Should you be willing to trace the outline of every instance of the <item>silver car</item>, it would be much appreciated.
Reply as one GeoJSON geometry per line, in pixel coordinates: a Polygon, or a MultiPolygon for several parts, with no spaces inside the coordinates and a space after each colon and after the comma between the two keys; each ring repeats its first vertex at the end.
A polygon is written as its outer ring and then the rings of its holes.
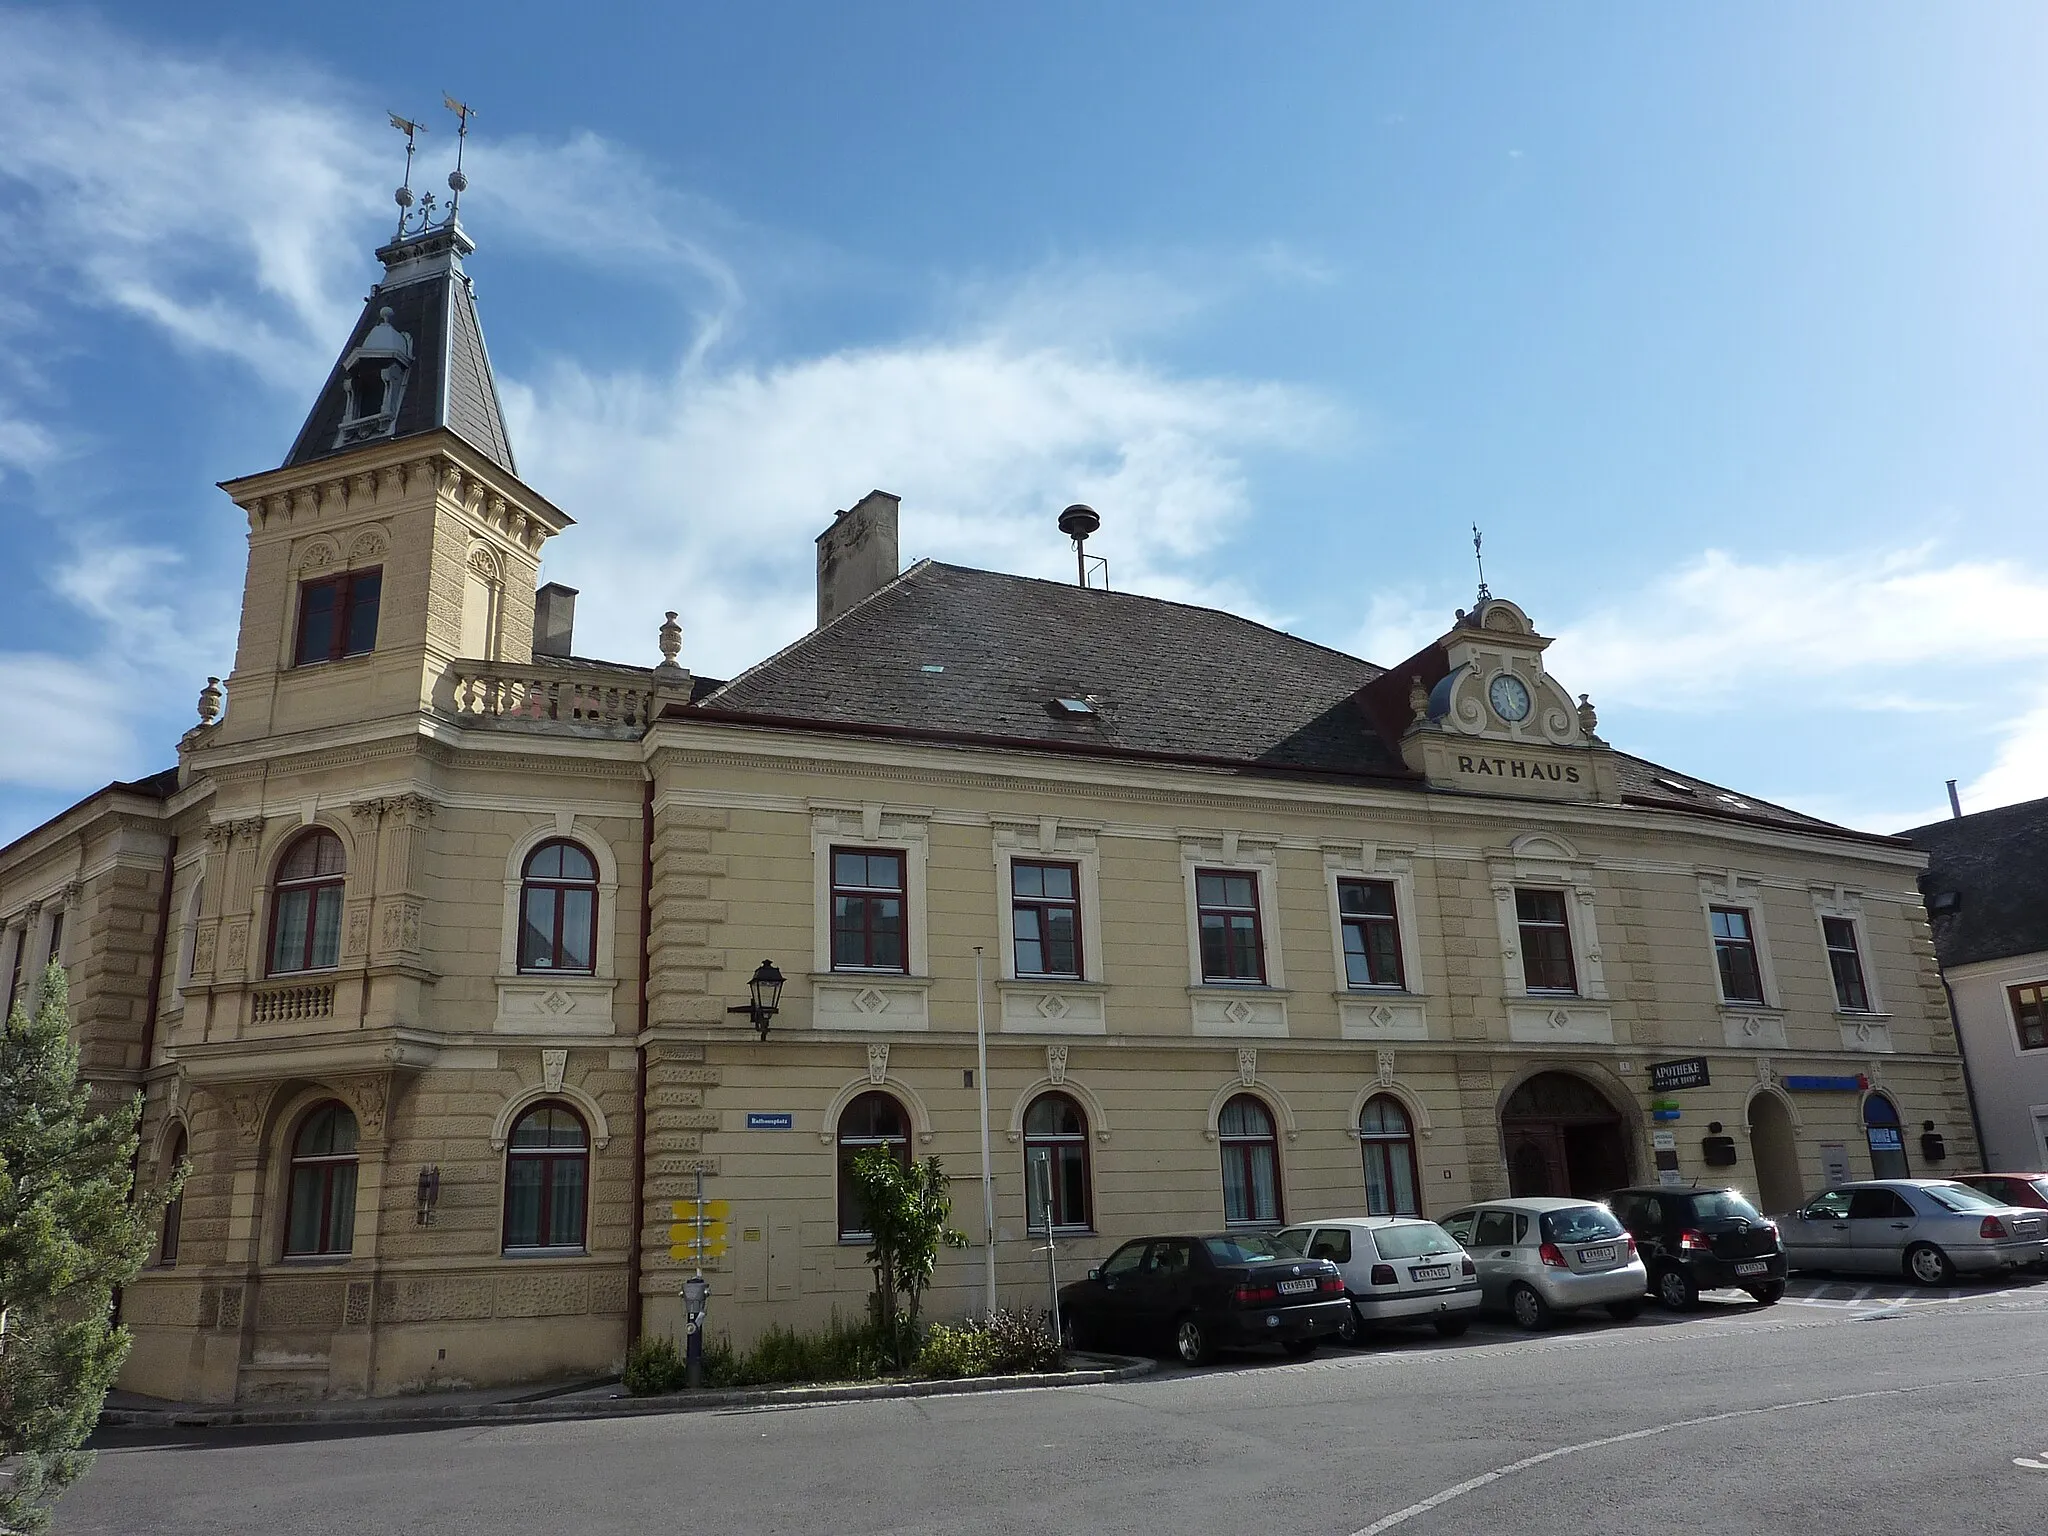
{"type": "Polygon", "coordinates": [[[1470,1252],[1477,1267],[1483,1307],[1508,1311],[1522,1328],[1534,1330],[1548,1326],[1557,1312],[1603,1305],[1615,1319],[1632,1319],[1641,1309],[1647,1289],[1647,1274],[1632,1237],[1606,1206],[1580,1199],[1530,1197],[1490,1201],[1446,1216],[1440,1224],[1470,1252]]]}
{"type": "Polygon", "coordinates": [[[1791,1268],[1905,1275],[1925,1285],[1949,1285],[1959,1272],[1981,1273],[2019,1267],[2048,1257],[2048,1224],[2042,1211],[2016,1208],[1957,1181],[1923,1179],[1892,1179],[1860,1182],[1834,1187],[1780,1221],[1782,1243],[1791,1268]]]}
{"type": "Polygon", "coordinates": [[[1346,1344],[1358,1344],[1372,1328],[1389,1323],[1429,1323],[1445,1338],[1463,1334],[1481,1302],[1475,1262],[1445,1230],[1433,1221],[1412,1217],[1344,1217],[1302,1223],[1274,1235],[1274,1247],[1285,1255],[1329,1259],[1343,1271],[1351,1306],[1337,1337],[1346,1344]]]}

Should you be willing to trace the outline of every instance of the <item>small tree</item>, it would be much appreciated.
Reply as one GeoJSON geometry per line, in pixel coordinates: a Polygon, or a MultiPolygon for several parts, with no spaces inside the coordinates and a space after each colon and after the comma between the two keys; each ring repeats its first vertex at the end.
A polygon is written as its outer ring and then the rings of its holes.
{"type": "Polygon", "coordinates": [[[885,1147],[873,1147],[856,1154],[847,1167],[873,1241],[867,1257],[875,1272],[874,1318],[901,1365],[905,1333],[915,1333],[923,1294],[933,1279],[941,1246],[966,1247],[967,1235],[949,1227],[952,1196],[938,1157],[904,1165],[885,1147]],[[898,1293],[907,1299],[906,1315],[899,1322],[898,1293]]]}
{"type": "Polygon", "coordinates": [[[131,1342],[127,1332],[111,1323],[112,1292],[135,1276],[151,1252],[155,1222],[176,1184],[131,1203],[140,1097],[104,1116],[88,1113],[89,1088],[77,1080],[77,1058],[68,1038],[66,975],[53,962],[44,973],[39,1007],[32,1017],[18,1001],[0,1034],[0,1533],[31,1533],[48,1529],[48,1504],[83,1474],[92,1458],[81,1450],[131,1342]]]}

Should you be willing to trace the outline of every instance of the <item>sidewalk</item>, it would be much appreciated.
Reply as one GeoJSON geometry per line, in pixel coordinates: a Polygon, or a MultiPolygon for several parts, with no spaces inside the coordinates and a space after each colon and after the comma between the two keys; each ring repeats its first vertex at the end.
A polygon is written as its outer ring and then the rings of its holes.
{"type": "Polygon", "coordinates": [[[1127,1357],[1088,1355],[1089,1366],[1065,1371],[949,1380],[915,1380],[710,1390],[644,1397],[629,1396],[616,1381],[571,1383],[390,1398],[296,1404],[207,1404],[173,1403],[118,1391],[110,1393],[99,1421],[101,1429],[338,1426],[533,1422],[630,1416],[1076,1386],[1127,1380],[1157,1371],[1157,1361],[1127,1357]]]}

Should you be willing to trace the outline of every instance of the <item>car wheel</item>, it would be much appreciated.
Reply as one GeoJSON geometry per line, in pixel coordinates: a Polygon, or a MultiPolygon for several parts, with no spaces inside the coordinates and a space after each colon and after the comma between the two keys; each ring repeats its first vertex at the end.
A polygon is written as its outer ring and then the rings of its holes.
{"type": "Polygon", "coordinates": [[[1679,1312],[1688,1311],[1696,1305],[1698,1300],[1698,1289],[1691,1277],[1684,1269],[1676,1266],[1668,1266],[1661,1270],[1657,1278],[1656,1289],[1659,1300],[1668,1309],[1679,1312]]]}
{"type": "Polygon", "coordinates": [[[1456,1338],[1465,1334],[1469,1326],[1469,1320],[1463,1317],[1434,1319],[1433,1325],[1439,1336],[1446,1338],[1456,1338]]]}
{"type": "Polygon", "coordinates": [[[1358,1347],[1364,1343],[1367,1333],[1367,1329],[1354,1304],[1347,1302],[1336,1336],[1340,1343],[1348,1347],[1358,1347]]]}
{"type": "Polygon", "coordinates": [[[1610,1303],[1606,1309],[1614,1320],[1622,1322],[1630,1321],[1639,1316],[1643,1304],[1637,1301],[1610,1303]]]}
{"type": "Polygon", "coordinates": [[[1760,1306],[1771,1306],[1781,1300],[1785,1293],[1786,1287],[1783,1281],[1775,1281],[1749,1288],[1749,1293],[1760,1306]]]}
{"type": "Polygon", "coordinates": [[[1195,1366],[1206,1364],[1213,1358],[1213,1346],[1208,1331],[1197,1317],[1190,1315],[1181,1319],[1175,1330],[1175,1347],[1177,1355],[1184,1364],[1195,1366]]]}
{"type": "Polygon", "coordinates": [[[1940,1249],[1930,1244],[1916,1244],[1905,1253],[1904,1262],[1906,1273],[1917,1282],[1929,1286],[1951,1285],[1955,1277],[1954,1265],[1940,1249]]]}
{"type": "Polygon", "coordinates": [[[1552,1308],[1536,1291],[1525,1285],[1517,1285],[1511,1294],[1510,1303],[1513,1317],[1518,1326],[1529,1331],[1537,1331],[1549,1327],[1554,1317],[1552,1308]]]}
{"type": "Polygon", "coordinates": [[[1321,1341],[1315,1337],[1301,1339],[1286,1341],[1283,1345],[1284,1352],[1289,1356],[1295,1358],[1304,1358],[1315,1354],[1321,1341]]]}

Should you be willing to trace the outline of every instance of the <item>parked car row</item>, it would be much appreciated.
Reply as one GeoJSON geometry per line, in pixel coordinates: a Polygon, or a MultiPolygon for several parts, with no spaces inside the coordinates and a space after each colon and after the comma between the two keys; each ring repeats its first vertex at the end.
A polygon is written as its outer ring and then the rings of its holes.
{"type": "Polygon", "coordinates": [[[1510,1198],[1477,1202],[1434,1221],[1413,1217],[1331,1217],[1264,1233],[1153,1236],[1130,1240],[1060,1294],[1064,1338],[1072,1348],[1169,1348],[1188,1364],[1203,1364],[1219,1348],[1275,1343],[1297,1357],[1330,1337],[1351,1345],[1388,1326],[1427,1325],[1446,1338],[1462,1334],[1481,1310],[1503,1313],[1528,1330],[1544,1328],[1560,1314],[1600,1308],[1619,1321],[1637,1316],[1647,1295],[1680,1312],[1695,1306],[1702,1290],[1739,1288],[1767,1307],[1783,1297],[1788,1268],[1898,1274],[1929,1284],[1946,1284],[1955,1277],[2048,1262],[2048,1175],[1973,1175],[1961,1180],[1899,1179],[1861,1181],[1831,1188],[1779,1222],[1768,1218],[1736,1189],[1652,1186],[1619,1189],[1602,1198],[1510,1198]]]}

